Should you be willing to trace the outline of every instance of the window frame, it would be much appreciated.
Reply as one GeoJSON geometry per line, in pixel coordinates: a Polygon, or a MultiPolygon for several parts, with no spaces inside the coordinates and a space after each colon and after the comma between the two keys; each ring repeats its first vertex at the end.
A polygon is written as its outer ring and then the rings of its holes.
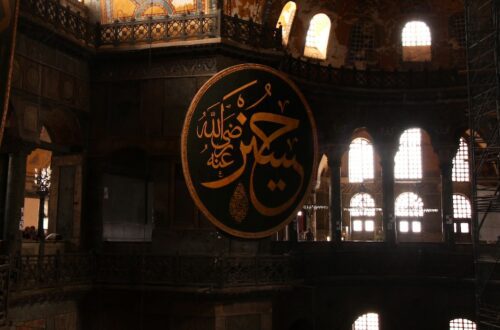
{"type": "Polygon", "coordinates": [[[305,44],[303,54],[304,57],[317,60],[326,60],[328,56],[328,48],[331,34],[332,20],[327,14],[321,12],[314,15],[309,22],[308,28],[306,33],[305,44]],[[321,18],[321,17],[325,17],[328,21],[327,28],[326,28],[317,34],[325,33],[325,37],[326,38],[322,39],[324,43],[323,47],[319,48],[317,40],[320,37],[316,35],[312,36],[311,29],[314,27],[316,30],[318,28],[312,23],[319,24],[315,22],[321,18]],[[308,43],[313,43],[312,45],[308,45],[308,43]],[[319,54],[319,56],[316,55],[319,54]]]}
{"type": "Polygon", "coordinates": [[[476,322],[466,318],[462,318],[458,317],[458,318],[451,319],[449,322],[449,330],[477,330],[477,326],[476,322]],[[457,323],[458,324],[453,324],[453,323],[457,323]]]}
{"type": "Polygon", "coordinates": [[[465,138],[461,136],[459,146],[455,155],[452,161],[452,182],[470,182],[470,174],[469,147],[465,138]]]}
{"type": "Polygon", "coordinates": [[[412,181],[421,181],[423,178],[422,153],[422,129],[418,128],[410,128],[403,131],[400,136],[398,150],[394,157],[394,180],[399,182],[412,181]],[[418,140],[411,140],[412,136],[414,136],[418,133],[418,140]],[[416,165],[412,163],[416,161],[420,162],[416,165]],[[414,157],[417,152],[418,147],[418,156],[414,157]],[[411,146],[414,142],[415,146],[411,146]]]}
{"type": "Polygon", "coordinates": [[[360,192],[355,194],[351,197],[349,202],[350,212],[351,240],[355,234],[359,240],[361,238],[369,239],[368,235],[374,235],[376,230],[376,206],[375,199],[368,193],[364,192],[360,192]],[[367,222],[373,223],[372,230],[367,230],[367,222]],[[357,227],[356,223],[360,223],[360,230],[355,230],[355,227],[357,227]]]}
{"type": "Polygon", "coordinates": [[[281,24],[282,28],[282,42],[283,46],[287,46],[289,41],[289,39],[297,11],[297,4],[293,1],[288,1],[282,8],[276,24],[276,28],[278,28],[281,22],[281,19],[284,13],[285,8],[290,4],[293,4],[294,8],[293,9],[293,13],[289,15],[291,16],[289,24],[285,26],[285,24],[281,24]]]}
{"type": "Polygon", "coordinates": [[[348,179],[350,183],[361,183],[369,181],[373,181],[375,176],[374,155],[374,148],[373,143],[369,140],[365,138],[361,137],[357,137],[352,140],[349,146],[348,157],[348,179]],[[360,164],[358,168],[353,167],[353,163],[356,164],[360,164]],[[359,178],[355,176],[356,172],[359,172],[359,178]],[[362,159],[355,160],[355,156],[362,159]],[[355,141],[360,141],[360,143],[355,143],[355,141]],[[360,153],[360,157],[356,155],[360,153]],[[370,162],[370,164],[366,166],[365,165],[370,162]],[[369,152],[368,156],[365,155],[369,152]],[[364,172],[369,172],[368,174],[364,172]]]}
{"type": "Polygon", "coordinates": [[[453,205],[453,233],[456,235],[471,235],[472,206],[470,199],[465,195],[457,193],[453,193],[452,197],[453,205]],[[465,202],[465,206],[457,204],[463,202],[465,202]],[[465,225],[467,225],[467,231],[463,231],[465,225]]]}
{"type": "Polygon", "coordinates": [[[379,313],[375,312],[367,312],[357,317],[352,324],[351,329],[354,330],[379,330],[380,328],[380,317],[379,313]],[[372,317],[375,316],[377,320],[371,319],[369,318],[372,317]]]}
{"type": "Polygon", "coordinates": [[[420,235],[424,233],[423,226],[423,221],[425,213],[424,210],[424,204],[422,198],[416,193],[411,191],[407,191],[399,194],[396,198],[394,203],[395,207],[396,224],[398,233],[405,235],[420,235]],[[406,231],[401,230],[402,223],[406,223],[409,229],[406,231]],[[405,208],[399,207],[398,201],[401,203],[407,203],[405,208]],[[418,222],[419,231],[415,231],[414,229],[418,222]],[[406,211],[406,213],[397,213],[401,210],[406,211]],[[418,203],[416,207],[412,206],[413,203],[418,203]],[[410,196],[404,200],[402,199],[406,196],[410,196]]]}
{"type": "Polygon", "coordinates": [[[404,62],[413,63],[421,63],[430,62],[432,59],[432,30],[426,20],[418,19],[407,20],[404,24],[401,30],[401,41],[402,57],[404,62]]]}

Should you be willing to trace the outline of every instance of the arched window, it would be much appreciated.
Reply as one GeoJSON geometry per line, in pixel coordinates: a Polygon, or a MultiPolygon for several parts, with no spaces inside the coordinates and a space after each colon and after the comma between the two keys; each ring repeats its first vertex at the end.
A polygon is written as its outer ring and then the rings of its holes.
{"type": "Polygon", "coordinates": [[[372,22],[368,21],[361,21],[354,25],[350,33],[349,44],[349,49],[348,62],[353,63],[357,61],[365,61],[370,60],[373,56],[373,51],[375,47],[375,26],[372,22]]]}
{"type": "Polygon", "coordinates": [[[375,228],[375,224],[374,220],[375,214],[375,201],[369,194],[365,193],[358,193],[351,198],[350,205],[350,210],[352,225],[352,232],[374,232],[375,228]]]}
{"type": "Polygon", "coordinates": [[[395,214],[398,218],[399,228],[399,233],[420,233],[422,230],[422,226],[421,219],[424,215],[424,211],[422,199],[416,194],[412,192],[405,192],[398,196],[395,202],[395,214]]]}
{"type": "Polygon", "coordinates": [[[296,5],[294,1],[289,1],[284,6],[280,15],[276,27],[278,28],[281,24],[282,30],[282,42],[285,47],[288,43],[290,33],[296,11],[296,5]]]}
{"type": "Polygon", "coordinates": [[[404,27],[402,33],[403,59],[404,61],[421,62],[431,60],[431,35],[430,30],[426,23],[419,21],[409,21],[404,27]]]}
{"type": "Polygon", "coordinates": [[[454,233],[466,234],[470,234],[470,220],[472,216],[471,207],[470,201],[465,196],[458,194],[453,194],[453,207],[454,229],[454,233]]]}
{"type": "Polygon", "coordinates": [[[330,31],[331,26],[331,22],[328,16],[322,13],[316,15],[311,19],[309,27],[307,34],[304,52],[304,56],[307,57],[319,59],[326,59],[327,50],[330,31]]]}
{"type": "Polygon", "coordinates": [[[476,330],[477,328],[475,323],[474,322],[467,319],[459,318],[450,321],[449,326],[449,330],[476,330]]]}
{"type": "Polygon", "coordinates": [[[449,31],[450,37],[454,38],[457,42],[460,47],[464,48],[466,40],[465,39],[465,17],[464,12],[460,12],[451,16],[449,20],[449,31]]]}
{"type": "Polygon", "coordinates": [[[356,138],[351,142],[349,150],[349,182],[362,182],[367,179],[374,179],[373,154],[373,147],[371,143],[367,140],[363,138],[356,138]]]}
{"type": "Polygon", "coordinates": [[[468,147],[466,142],[464,138],[461,138],[460,141],[459,148],[456,155],[453,159],[453,163],[452,178],[454,182],[469,182],[469,172],[468,151],[468,147]]]}
{"type": "Polygon", "coordinates": [[[367,313],[357,318],[353,325],[352,326],[352,330],[379,330],[379,315],[376,313],[367,313]]]}
{"type": "Polygon", "coordinates": [[[399,149],[395,157],[395,179],[422,179],[421,148],[421,131],[417,127],[404,131],[400,138],[400,142],[399,149]]]}

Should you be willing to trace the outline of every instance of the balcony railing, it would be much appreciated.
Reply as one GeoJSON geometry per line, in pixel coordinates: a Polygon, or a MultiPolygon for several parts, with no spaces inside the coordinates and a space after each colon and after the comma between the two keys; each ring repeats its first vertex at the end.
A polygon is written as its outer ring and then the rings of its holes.
{"type": "Polygon", "coordinates": [[[104,285],[126,284],[131,285],[155,285],[222,288],[230,287],[275,284],[284,284],[293,279],[293,266],[291,257],[277,256],[236,257],[136,255],[44,255],[41,259],[36,256],[21,256],[11,262],[10,287],[12,291],[20,291],[47,288],[54,288],[69,285],[98,283],[104,285]]]}
{"type": "Polygon", "coordinates": [[[10,262],[10,283],[9,288],[13,291],[18,291],[56,287],[68,284],[90,283],[93,277],[95,270],[95,259],[92,255],[84,254],[80,255],[64,254],[65,255],[58,254],[54,255],[46,255],[39,259],[37,255],[29,256],[24,256],[12,259],[10,262]]]}
{"type": "MultiPolygon", "coordinates": [[[[252,21],[223,15],[219,12],[206,14],[202,13],[150,18],[145,20],[119,21],[110,24],[96,25],[90,24],[87,18],[71,7],[62,5],[56,0],[21,0],[21,11],[23,16],[38,20],[43,24],[47,24],[92,48],[114,48],[153,43],[208,40],[217,38],[262,50],[282,50],[281,30],[259,24],[252,21]]],[[[280,64],[280,69],[295,77],[322,84],[345,87],[385,89],[402,89],[464,87],[466,82],[465,77],[456,70],[412,71],[388,71],[335,68],[312,61],[290,57],[283,57],[280,64]]]]}
{"type": "Polygon", "coordinates": [[[308,60],[290,57],[285,57],[281,63],[280,69],[288,73],[293,76],[318,83],[348,87],[364,88],[397,89],[458,87],[466,85],[466,76],[460,73],[455,69],[446,70],[422,71],[397,71],[361,70],[342,68],[336,68],[319,64],[308,60]]]}
{"type": "Polygon", "coordinates": [[[97,29],[98,33],[97,46],[132,44],[144,43],[178,41],[209,39],[219,37],[260,48],[270,49],[282,47],[279,30],[261,25],[250,21],[224,15],[219,12],[210,14],[194,14],[171,17],[167,16],[162,18],[158,17],[144,20],[134,20],[101,25],[97,29]]]}
{"type": "Polygon", "coordinates": [[[42,256],[20,256],[11,260],[9,270],[10,290],[16,292],[38,289],[63,287],[71,285],[96,284],[103,286],[126,285],[145,285],[171,287],[211,288],[216,289],[270,285],[282,285],[321,278],[329,278],[387,276],[406,278],[441,278],[470,279],[474,277],[471,251],[451,252],[434,245],[426,247],[418,246],[401,247],[396,250],[388,249],[383,245],[368,244],[354,249],[332,251],[321,244],[312,243],[300,245],[294,254],[246,256],[174,255],[132,254],[59,254],[42,256]],[[311,247],[319,244],[325,248],[317,250],[311,247]]]}
{"type": "Polygon", "coordinates": [[[162,41],[189,40],[191,39],[196,40],[207,38],[212,38],[220,36],[220,16],[218,13],[212,14],[201,14],[197,15],[187,15],[171,17],[157,18],[137,21],[135,20],[123,22],[117,21],[111,24],[99,25],[97,29],[98,33],[98,39],[97,46],[111,45],[116,46],[126,44],[149,43],[162,41]]]}
{"type": "Polygon", "coordinates": [[[156,17],[143,20],[119,21],[110,24],[96,25],[90,24],[88,18],[72,7],[62,5],[58,0],[21,0],[21,10],[24,15],[37,19],[41,22],[52,25],[56,29],[65,33],[85,44],[96,47],[105,46],[131,45],[145,43],[196,40],[221,37],[254,47],[269,49],[271,48],[281,49],[281,35],[278,29],[265,27],[252,21],[224,15],[218,12],[208,14],[200,13],[175,16],[156,17]]]}
{"type": "Polygon", "coordinates": [[[40,22],[51,25],[53,27],[58,31],[63,32],[81,42],[88,45],[94,45],[95,41],[95,26],[90,23],[87,17],[69,6],[63,6],[59,1],[53,0],[21,0],[21,14],[32,17],[39,20],[40,22]]]}

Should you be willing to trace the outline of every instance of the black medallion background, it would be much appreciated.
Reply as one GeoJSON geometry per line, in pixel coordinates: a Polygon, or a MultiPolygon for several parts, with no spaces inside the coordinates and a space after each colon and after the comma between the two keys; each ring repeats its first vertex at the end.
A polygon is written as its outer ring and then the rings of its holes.
{"type": "Polygon", "coordinates": [[[182,134],[182,157],[184,173],[189,190],[196,204],[208,219],[221,229],[235,236],[250,238],[264,237],[276,232],[291,220],[303,203],[308,192],[316,169],[317,139],[313,116],[304,98],[296,86],[278,71],[261,65],[253,64],[243,64],[223,70],[206,82],[193,99],[186,117],[182,134]]]}

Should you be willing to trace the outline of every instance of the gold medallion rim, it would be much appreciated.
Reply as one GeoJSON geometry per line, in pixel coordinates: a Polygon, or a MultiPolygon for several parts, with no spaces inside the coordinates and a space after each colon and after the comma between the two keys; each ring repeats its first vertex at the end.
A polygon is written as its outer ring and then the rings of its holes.
{"type": "Polygon", "coordinates": [[[291,222],[297,212],[301,209],[311,190],[312,184],[317,171],[318,146],[317,131],[316,125],[312,111],[307,101],[301,91],[291,79],[281,72],[273,68],[264,65],[251,63],[246,63],[229,67],[217,73],[208,80],[197,92],[191,102],[185,117],[181,137],[181,153],[182,167],[184,176],[188,190],[196,205],[213,225],[227,233],[237,237],[254,239],[267,237],[279,231],[291,222]],[[187,138],[189,128],[193,114],[200,100],[205,94],[207,90],[224,77],[233,73],[246,69],[255,69],[268,72],[277,76],[287,83],[299,97],[306,110],[310,122],[313,138],[313,157],[312,172],[304,194],[294,210],[287,219],[281,222],[276,226],[265,231],[253,232],[247,232],[234,229],[226,225],[217,219],[205,206],[199,197],[193,184],[189,168],[187,153],[187,138]]]}

